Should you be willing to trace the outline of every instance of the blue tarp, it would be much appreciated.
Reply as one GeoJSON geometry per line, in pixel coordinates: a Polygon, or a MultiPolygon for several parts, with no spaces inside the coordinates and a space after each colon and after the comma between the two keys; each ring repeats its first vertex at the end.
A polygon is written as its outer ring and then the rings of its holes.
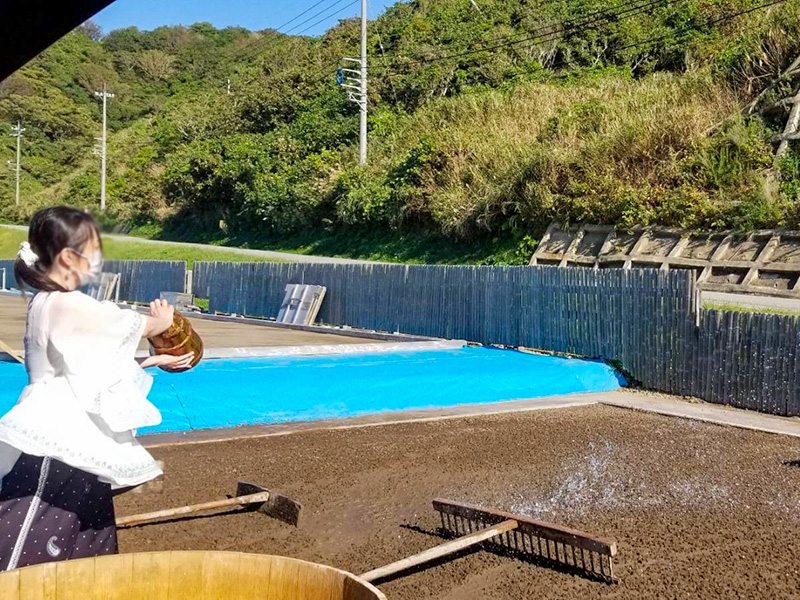
{"type": "MultiPolygon", "coordinates": [[[[175,375],[152,369],[155,380],[149,398],[162,411],[163,423],[140,432],[159,432],[346,417],[397,410],[434,408],[583,392],[610,391],[624,385],[624,380],[613,368],[601,362],[536,355],[503,349],[466,347],[461,349],[352,355],[220,359],[203,361],[191,371],[175,375]]],[[[0,412],[4,413],[12,407],[27,381],[23,365],[0,362],[0,412]]]]}

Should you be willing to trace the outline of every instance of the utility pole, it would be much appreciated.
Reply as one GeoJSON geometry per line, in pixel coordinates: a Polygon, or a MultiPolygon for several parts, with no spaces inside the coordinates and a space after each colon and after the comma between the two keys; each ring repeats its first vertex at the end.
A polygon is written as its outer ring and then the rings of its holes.
{"type": "Polygon", "coordinates": [[[359,165],[366,165],[367,159],[367,0],[361,0],[361,40],[360,59],[344,57],[343,60],[359,65],[359,70],[341,67],[336,70],[336,81],[338,85],[348,89],[348,99],[358,105],[360,109],[359,148],[359,165]]]}
{"type": "Polygon", "coordinates": [[[100,152],[101,160],[101,203],[100,207],[101,211],[105,211],[106,197],[106,170],[107,128],[106,124],[107,98],[113,98],[114,94],[106,91],[106,86],[104,83],[102,92],[98,91],[93,92],[95,96],[102,99],[102,132],[100,152]]]}
{"type": "Polygon", "coordinates": [[[366,165],[367,159],[367,0],[361,0],[361,44],[360,67],[360,82],[362,101],[360,108],[360,135],[359,139],[360,159],[360,165],[366,165]]]}
{"type": "Polygon", "coordinates": [[[18,121],[17,125],[11,127],[12,131],[11,136],[16,138],[16,163],[15,167],[16,177],[16,182],[15,203],[18,207],[20,196],[20,175],[21,153],[21,141],[25,128],[21,128],[21,122],[18,121]]]}

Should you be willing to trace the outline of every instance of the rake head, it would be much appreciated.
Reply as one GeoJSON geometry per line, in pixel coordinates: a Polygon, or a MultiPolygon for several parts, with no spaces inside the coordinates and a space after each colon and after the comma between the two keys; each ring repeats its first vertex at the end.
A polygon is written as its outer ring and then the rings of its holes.
{"type": "Polygon", "coordinates": [[[253,504],[252,509],[289,524],[298,527],[300,522],[302,511],[302,505],[291,498],[257,485],[248,482],[238,481],[236,495],[238,497],[265,492],[269,492],[269,497],[267,501],[261,503],[253,504]]]}
{"type": "Polygon", "coordinates": [[[592,578],[615,583],[612,558],[617,554],[616,542],[612,539],[595,536],[581,531],[512,514],[448,500],[437,499],[433,501],[433,508],[440,513],[442,530],[457,536],[463,536],[509,520],[515,520],[519,526],[484,543],[488,549],[510,552],[518,556],[525,556],[546,565],[556,566],[587,575],[592,578]]]}

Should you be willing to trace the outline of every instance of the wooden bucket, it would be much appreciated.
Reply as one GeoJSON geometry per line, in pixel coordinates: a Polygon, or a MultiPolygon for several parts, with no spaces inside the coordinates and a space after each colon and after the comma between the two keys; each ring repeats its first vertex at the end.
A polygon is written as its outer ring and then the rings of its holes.
{"type": "Polygon", "coordinates": [[[0,597],[4,600],[21,600],[26,597],[44,600],[97,600],[101,599],[140,600],[387,600],[378,589],[354,575],[331,567],[286,557],[218,551],[173,551],[165,552],[122,554],[40,564],[0,574],[0,597]]]}
{"type": "Polygon", "coordinates": [[[175,311],[172,325],[163,333],[148,339],[156,354],[166,354],[178,356],[191,352],[195,354],[189,368],[196,366],[203,356],[203,344],[202,340],[192,326],[189,320],[183,317],[179,312],[175,311]]]}

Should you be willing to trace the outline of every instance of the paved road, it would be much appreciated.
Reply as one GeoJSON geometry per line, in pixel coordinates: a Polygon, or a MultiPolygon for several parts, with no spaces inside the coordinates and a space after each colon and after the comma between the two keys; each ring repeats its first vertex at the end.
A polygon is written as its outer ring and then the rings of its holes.
{"type": "Polygon", "coordinates": [[[741,294],[704,291],[701,294],[701,299],[704,305],[733,305],[755,309],[772,309],[785,310],[800,313],[800,299],[785,298],[747,294],[741,294]]]}
{"type": "MultiPolygon", "coordinates": [[[[193,243],[162,241],[115,234],[104,234],[105,238],[127,242],[147,244],[158,244],[217,251],[292,262],[319,263],[346,264],[357,264],[374,263],[375,261],[309,255],[253,249],[249,249],[193,243]]],[[[2,227],[26,231],[28,227],[17,225],[0,225],[2,227]]]]}

